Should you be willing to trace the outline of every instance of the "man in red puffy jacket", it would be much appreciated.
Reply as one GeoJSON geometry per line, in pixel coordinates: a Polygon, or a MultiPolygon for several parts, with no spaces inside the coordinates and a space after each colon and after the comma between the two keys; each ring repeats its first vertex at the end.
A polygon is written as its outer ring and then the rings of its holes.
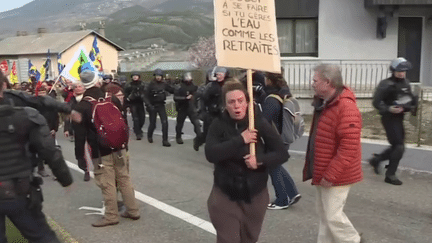
{"type": "Polygon", "coordinates": [[[361,165],[361,115],[356,104],[356,99],[352,91],[347,87],[343,85],[340,68],[336,65],[320,64],[315,69],[312,86],[315,92],[315,96],[313,104],[315,108],[309,139],[303,175],[303,181],[312,179],[312,184],[317,188],[316,206],[320,221],[317,243],[337,242],[356,243],[361,242],[361,237],[342,210],[344,206],[350,189],[353,184],[359,182],[364,178],[361,165]]]}

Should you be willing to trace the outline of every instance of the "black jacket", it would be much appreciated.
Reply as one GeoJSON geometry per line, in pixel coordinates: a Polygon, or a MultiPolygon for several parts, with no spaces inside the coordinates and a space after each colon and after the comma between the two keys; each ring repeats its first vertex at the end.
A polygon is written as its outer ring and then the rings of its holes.
{"type": "Polygon", "coordinates": [[[215,81],[207,84],[204,91],[203,98],[205,107],[207,112],[218,115],[221,113],[222,109],[222,90],[223,82],[219,82],[215,81]]]}
{"type": "Polygon", "coordinates": [[[69,186],[73,181],[70,171],[62,155],[61,151],[56,148],[54,139],[50,134],[45,118],[35,109],[27,107],[23,108],[19,107],[13,107],[7,104],[4,100],[0,99],[0,167],[0,181],[10,180],[16,178],[29,178],[32,170],[32,164],[28,156],[30,148],[37,152],[39,157],[46,162],[62,186],[69,186]]]}
{"type": "Polygon", "coordinates": [[[184,82],[184,81],[180,83],[179,87],[175,90],[174,95],[174,100],[176,103],[178,109],[180,108],[184,108],[193,107],[193,104],[194,98],[190,99],[187,99],[187,96],[195,94],[198,88],[197,86],[192,83],[194,82],[184,82]]]}
{"type": "Polygon", "coordinates": [[[146,96],[149,101],[150,105],[163,105],[165,104],[166,96],[166,92],[173,93],[174,93],[174,88],[168,84],[162,81],[158,82],[160,81],[153,80],[148,86],[146,90],[146,96]]]}
{"type": "Polygon", "coordinates": [[[147,105],[149,105],[149,101],[145,95],[146,86],[145,85],[142,81],[138,80],[139,81],[132,81],[125,85],[125,96],[126,106],[131,105],[136,103],[140,103],[144,102],[147,105]]]}
{"type": "MultiPolygon", "coordinates": [[[[76,142],[75,155],[77,160],[81,160],[84,159],[85,153],[85,142],[87,141],[91,148],[91,153],[92,158],[99,158],[110,154],[115,151],[110,148],[101,146],[98,140],[96,129],[92,121],[92,110],[93,112],[92,104],[84,99],[87,95],[95,99],[104,98],[105,96],[104,92],[99,88],[93,87],[85,91],[83,98],[76,106],[76,110],[82,114],[82,122],[75,125],[75,138],[76,142]]],[[[112,98],[113,103],[122,111],[122,107],[118,99],[114,95],[112,98]]]]}
{"type": "Polygon", "coordinates": [[[412,93],[409,80],[405,79],[398,79],[393,76],[389,78],[381,81],[380,82],[375,91],[373,98],[373,106],[378,110],[381,115],[403,115],[403,113],[399,114],[393,114],[389,111],[389,107],[393,105],[399,105],[403,107],[405,112],[411,111],[411,110],[416,108],[418,102],[416,97],[412,93]]]}
{"type": "Polygon", "coordinates": [[[282,112],[283,105],[279,100],[267,95],[274,94],[272,95],[277,95],[282,99],[284,99],[284,97],[290,97],[292,96],[288,87],[284,87],[280,89],[269,87],[266,90],[267,96],[264,100],[262,104],[262,114],[265,119],[271,124],[272,122],[275,124],[279,134],[282,132],[282,122],[283,117],[282,112]]]}
{"type": "Polygon", "coordinates": [[[248,169],[245,163],[244,156],[249,154],[249,145],[245,144],[243,139],[241,133],[248,128],[248,119],[237,121],[231,119],[227,111],[224,111],[222,115],[214,120],[209,129],[206,140],[205,150],[205,154],[208,161],[215,164],[214,179],[214,184],[218,187],[234,201],[241,201],[250,202],[251,198],[267,187],[268,173],[269,170],[287,161],[289,156],[279,135],[266,120],[260,117],[256,117],[256,128],[258,132],[259,139],[256,148],[257,162],[262,164],[255,170],[248,169]]]}

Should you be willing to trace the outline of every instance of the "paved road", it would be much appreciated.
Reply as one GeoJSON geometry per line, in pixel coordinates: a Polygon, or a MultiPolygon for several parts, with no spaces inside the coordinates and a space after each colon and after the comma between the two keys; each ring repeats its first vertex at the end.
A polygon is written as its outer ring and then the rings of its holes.
{"type": "MultiPolygon", "coordinates": [[[[121,218],[120,225],[102,228],[94,228],[89,225],[101,216],[84,214],[88,211],[78,210],[81,206],[101,207],[101,193],[92,180],[88,182],[82,181],[83,173],[73,170],[75,184],[67,193],[56,182],[49,179],[45,179],[44,190],[45,200],[44,211],[80,242],[150,242],[154,243],[175,242],[183,243],[198,242],[215,242],[215,236],[210,224],[206,206],[206,201],[212,186],[212,165],[206,161],[203,151],[195,152],[192,148],[192,127],[187,122],[185,132],[185,144],[179,146],[173,141],[171,148],[161,147],[161,136],[155,135],[153,144],[149,144],[146,140],[136,141],[133,136],[130,144],[131,160],[131,174],[140,204],[142,218],[137,222],[121,218]]],[[[347,201],[346,212],[357,229],[363,233],[368,242],[381,243],[387,242],[398,243],[432,243],[432,212],[431,207],[432,175],[428,173],[420,173],[407,170],[402,172],[400,176],[404,183],[400,188],[383,182],[384,177],[374,175],[368,166],[364,165],[365,181],[354,186],[347,201]]],[[[303,197],[299,203],[284,211],[267,211],[260,242],[283,243],[281,242],[303,243],[316,242],[317,228],[317,217],[315,211],[315,189],[307,182],[301,182],[301,174],[304,158],[303,139],[292,146],[291,158],[284,166],[291,172],[303,197]]],[[[58,135],[66,159],[74,163],[73,144],[58,135]]],[[[429,162],[422,154],[430,151],[408,149],[407,154],[413,153],[414,158],[419,161],[419,169],[429,168],[421,165],[429,162]]],[[[363,149],[378,150],[382,149],[379,145],[364,146],[363,149]]],[[[174,125],[170,123],[170,138],[174,139],[174,125]]],[[[404,159],[405,166],[411,164],[404,159]]]]}

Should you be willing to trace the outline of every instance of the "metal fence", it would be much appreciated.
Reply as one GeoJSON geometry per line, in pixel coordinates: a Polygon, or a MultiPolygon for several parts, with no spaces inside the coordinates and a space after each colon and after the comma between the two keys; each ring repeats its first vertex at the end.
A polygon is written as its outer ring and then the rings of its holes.
{"type": "Polygon", "coordinates": [[[375,88],[380,80],[384,79],[390,76],[389,64],[391,60],[321,60],[306,59],[302,60],[286,60],[282,61],[282,66],[284,69],[284,77],[294,95],[299,98],[307,98],[313,96],[313,91],[311,87],[311,81],[314,75],[313,68],[320,63],[336,64],[340,66],[341,68],[344,84],[350,87],[356,94],[360,98],[368,98],[372,97],[375,88]]]}

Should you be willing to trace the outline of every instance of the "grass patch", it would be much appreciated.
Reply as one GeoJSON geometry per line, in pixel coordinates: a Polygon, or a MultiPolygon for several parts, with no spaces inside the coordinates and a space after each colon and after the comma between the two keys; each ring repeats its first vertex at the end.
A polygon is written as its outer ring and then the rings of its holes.
{"type": "Polygon", "coordinates": [[[7,217],[6,218],[6,234],[8,242],[13,243],[27,243],[28,241],[23,237],[19,231],[7,217]]]}

